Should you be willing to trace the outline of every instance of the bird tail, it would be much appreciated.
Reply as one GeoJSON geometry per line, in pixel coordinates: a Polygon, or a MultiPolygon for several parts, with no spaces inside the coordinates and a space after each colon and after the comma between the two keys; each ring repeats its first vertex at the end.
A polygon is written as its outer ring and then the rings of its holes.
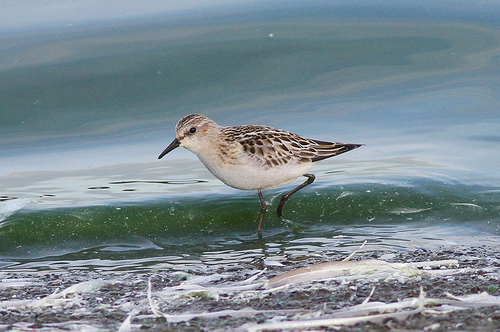
{"type": "Polygon", "coordinates": [[[335,156],[352,150],[365,144],[349,144],[334,142],[329,142],[314,140],[310,140],[317,144],[314,148],[317,152],[317,156],[311,159],[315,162],[335,156]]]}

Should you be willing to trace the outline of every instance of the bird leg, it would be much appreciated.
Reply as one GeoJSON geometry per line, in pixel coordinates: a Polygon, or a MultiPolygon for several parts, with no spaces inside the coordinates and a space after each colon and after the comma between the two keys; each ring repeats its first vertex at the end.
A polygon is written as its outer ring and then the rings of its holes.
{"type": "Polygon", "coordinates": [[[284,219],[283,215],[282,210],[285,203],[291,195],[292,195],[301,189],[314,182],[315,178],[316,177],[312,174],[304,174],[304,176],[308,178],[306,181],[294,189],[287,193],[282,196],[279,203],[277,211],[279,218],[284,219]]]}
{"type": "Polygon", "coordinates": [[[259,238],[261,237],[263,225],[264,220],[265,216],[267,210],[266,203],[262,194],[261,190],[257,190],[261,204],[261,214],[257,232],[259,234],[259,238]]]}

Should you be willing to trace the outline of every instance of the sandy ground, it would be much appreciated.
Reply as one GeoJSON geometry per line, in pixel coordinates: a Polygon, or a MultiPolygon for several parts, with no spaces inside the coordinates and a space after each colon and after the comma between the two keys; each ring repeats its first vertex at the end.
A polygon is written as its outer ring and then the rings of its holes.
{"type": "Polygon", "coordinates": [[[390,252],[360,253],[354,256],[353,261],[373,259],[402,263],[447,260],[458,260],[458,266],[442,266],[420,269],[411,273],[398,271],[355,271],[327,279],[302,282],[275,289],[266,288],[267,282],[274,277],[297,268],[330,261],[338,261],[344,258],[336,254],[326,255],[322,258],[306,258],[269,265],[262,261],[247,265],[193,273],[154,271],[147,273],[116,271],[65,270],[36,272],[0,272],[0,331],[82,331],[134,331],[143,330],[166,331],[245,331],[282,330],[294,326],[296,331],[380,331],[397,330],[452,331],[500,331],[500,249],[491,247],[451,247],[436,251],[390,252]],[[361,320],[342,324],[328,318],[360,316],[360,309],[366,308],[367,304],[377,306],[366,311],[361,320]],[[412,305],[395,309],[384,308],[384,304],[403,305],[407,298],[413,299],[412,305]],[[436,299],[443,302],[423,302],[425,292],[425,299],[436,299]],[[462,298],[458,301],[447,294],[462,298]]]}

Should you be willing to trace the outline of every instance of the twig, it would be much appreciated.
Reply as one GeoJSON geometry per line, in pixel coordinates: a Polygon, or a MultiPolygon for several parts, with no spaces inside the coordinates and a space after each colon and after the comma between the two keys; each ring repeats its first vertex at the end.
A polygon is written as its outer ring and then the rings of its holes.
{"type": "Polygon", "coordinates": [[[348,261],[358,252],[366,245],[367,241],[366,239],[362,244],[347,257],[341,261],[348,261]]]}

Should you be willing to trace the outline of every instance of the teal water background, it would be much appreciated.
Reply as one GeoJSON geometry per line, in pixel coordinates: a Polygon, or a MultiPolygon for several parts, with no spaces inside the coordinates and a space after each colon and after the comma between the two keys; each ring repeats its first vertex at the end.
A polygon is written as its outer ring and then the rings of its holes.
{"type": "Polygon", "coordinates": [[[11,271],[68,268],[131,269],[169,268],[182,270],[212,266],[293,259],[335,251],[349,252],[367,239],[365,250],[408,250],[463,245],[498,245],[500,238],[500,4],[492,1],[351,2],[347,4],[327,1],[288,2],[174,3],[168,7],[155,2],[98,4],[91,1],[66,6],[50,1],[25,8],[11,2],[0,13],[0,250],[0,267],[11,271]],[[158,162],[157,156],[174,137],[175,122],[188,113],[203,113],[222,125],[265,124],[292,131],[309,138],[366,144],[362,148],[322,162],[313,168],[317,181],[291,198],[284,210],[287,221],[279,220],[274,212],[280,195],[299,183],[263,193],[270,204],[261,242],[255,234],[259,215],[258,194],[229,188],[214,178],[192,154],[179,148],[158,162]]]}

